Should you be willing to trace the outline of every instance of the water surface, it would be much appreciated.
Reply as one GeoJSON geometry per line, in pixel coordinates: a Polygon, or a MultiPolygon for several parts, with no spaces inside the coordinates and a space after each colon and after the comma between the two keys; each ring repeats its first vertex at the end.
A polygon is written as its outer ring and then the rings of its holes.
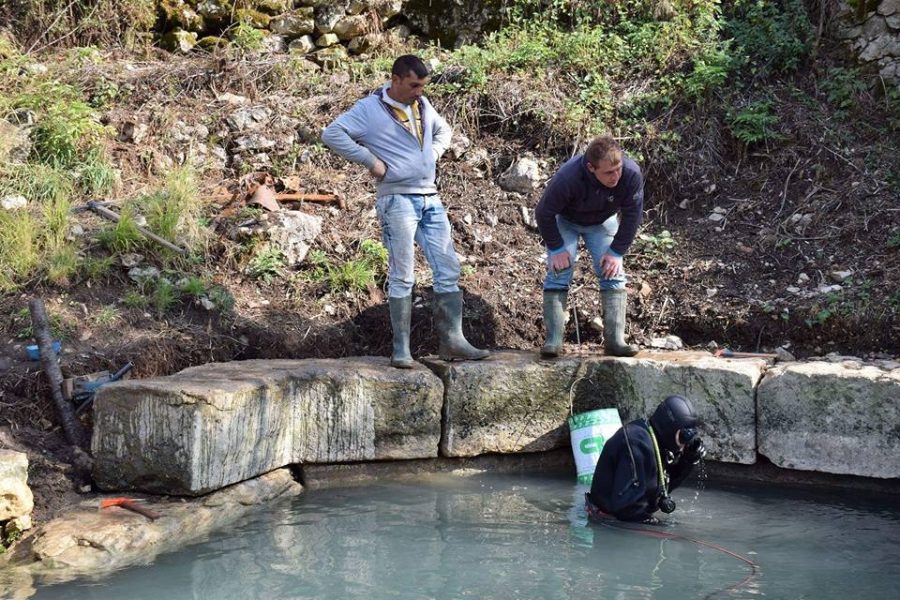
{"type": "Polygon", "coordinates": [[[722,487],[708,483],[701,492],[690,484],[673,494],[679,508],[654,530],[672,538],[663,539],[638,532],[588,524],[583,509],[583,491],[570,477],[475,474],[465,475],[438,474],[355,487],[314,490],[215,534],[208,541],[159,558],[152,566],[128,569],[103,579],[42,587],[34,598],[43,599],[320,599],[492,599],[527,598],[592,600],[714,598],[866,599],[894,598],[900,586],[900,508],[886,498],[866,499],[858,494],[814,492],[756,486],[722,487]],[[754,569],[739,557],[758,564],[754,569]]]}

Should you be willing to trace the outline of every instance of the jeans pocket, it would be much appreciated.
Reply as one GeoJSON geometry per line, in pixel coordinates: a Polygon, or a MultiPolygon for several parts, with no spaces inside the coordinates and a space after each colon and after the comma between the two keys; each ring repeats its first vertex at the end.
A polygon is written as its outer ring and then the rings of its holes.
{"type": "Polygon", "coordinates": [[[384,225],[393,203],[394,195],[379,196],[376,201],[376,214],[380,223],[384,225]]]}
{"type": "Polygon", "coordinates": [[[608,236],[614,237],[618,231],[619,223],[619,219],[618,215],[614,215],[604,221],[602,225],[605,232],[608,236]]]}

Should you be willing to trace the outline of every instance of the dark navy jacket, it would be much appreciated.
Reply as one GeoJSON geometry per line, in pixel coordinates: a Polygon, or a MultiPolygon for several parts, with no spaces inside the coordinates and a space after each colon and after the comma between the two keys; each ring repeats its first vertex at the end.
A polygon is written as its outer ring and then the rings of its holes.
{"type": "MultiPolygon", "coordinates": [[[[590,493],[590,501],[604,512],[626,521],[644,521],[658,509],[657,504],[660,491],[657,464],[648,423],[641,419],[626,424],[631,453],[626,445],[626,438],[621,428],[605,443],[596,467],[590,493]]],[[[685,460],[676,460],[673,464],[664,466],[670,477],[669,492],[678,487],[691,472],[693,465],[685,460]]]]}
{"type": "Polygon", "coordinates": [[[637,164],[627,156],[623,157],[623,173],[616,187],[611,189],[604,186],[587,170],[584,155],[579,155],[566,162],[552,178],[536,208],[536,219],[541,234],[548,249],[554,252],[564,245],[555,220],[557,214],[574,223],[584,225],[593,225],[602,223],[621,210],[619,229],[610,247],[620,257],[626,253],[635,236],[642,219],[643,205],[643,177],[637,164]]]}

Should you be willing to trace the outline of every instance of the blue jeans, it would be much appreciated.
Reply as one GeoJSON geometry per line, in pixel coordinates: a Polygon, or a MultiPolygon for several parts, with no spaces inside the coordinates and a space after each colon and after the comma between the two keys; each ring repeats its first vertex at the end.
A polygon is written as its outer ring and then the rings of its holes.
{"type": "Polygon", "coordinates": [[[621,273],[609,279],[604,278],[600,269],[600,262],[603,255],[608,251],[618,229],[618,218],[614,215],[601,224],[593,225],[580,225],[567,220],[558,214],[556,219],[559,230],[564,243],[563,249],[570,254],[570,267],[564,270],[554,272],[550,267],[550,256],[548,252],[548,271],[544,283],[544,290],[568,290],[574,273],[574,266],[577,260],[577,251],[579,238],[583,238],[592,259],[594,272],[598,278],[601,290],[610,289],[624,289],[626,284],[626,277],[623,269],[621,273]]]}
{"type": "Polygon", "coordinates": [[[388,280],[390,297],[404,297],[410,295],[414,282],[414,242],[420,246],[432,270],[434,293],[448,293],[458,291],[460,267],[451,236],[451,227],[444,207],[438,195],[395,194],[377,197],[376,210],[382,229],[383,241],[388,251],[389,261],[388,280]]]}

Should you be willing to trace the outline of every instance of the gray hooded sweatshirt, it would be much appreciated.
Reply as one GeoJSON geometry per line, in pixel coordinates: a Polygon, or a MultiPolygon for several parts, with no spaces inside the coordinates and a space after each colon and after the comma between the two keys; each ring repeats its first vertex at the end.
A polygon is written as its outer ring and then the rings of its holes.
{"type": "Polygon", "coordinates": [[[416,136],[398,121],[392,109],[381,97],[387,88],[382,88],[359,101],[348,111],[342,114],[323,131],[322,140],[334,152],[346,159],[372,169],[377,157],[387,166],[386,174],[376,185],[376,193],[378,197],[394,194],[437,194],[435,180],[436,162],[449,146],[452,135],[451,128],[424,96],[419,99],[419,108],[423,125],[423,140],[421,144],[416,136]]]}

